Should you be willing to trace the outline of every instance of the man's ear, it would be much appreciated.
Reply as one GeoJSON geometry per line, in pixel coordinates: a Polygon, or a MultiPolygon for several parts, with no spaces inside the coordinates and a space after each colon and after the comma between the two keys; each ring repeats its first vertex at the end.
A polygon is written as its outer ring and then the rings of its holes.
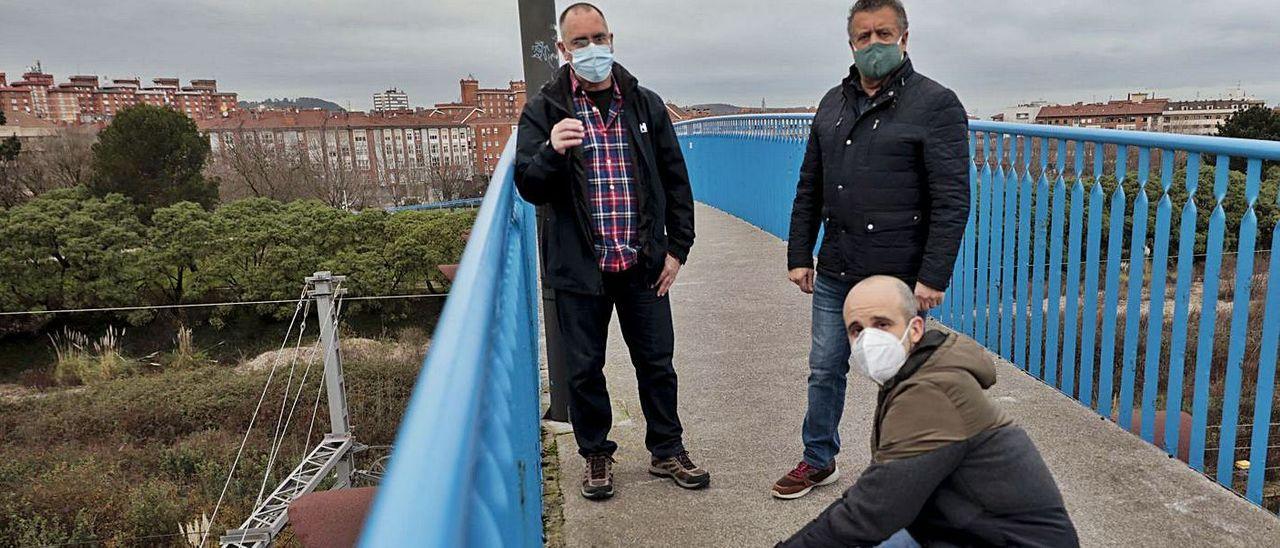
{"type": "Polygon", "coordinates": [[[908,47],[909,34],[909,30],[903,33],[901,40],[901,47],[904,52],[907,51],[908,47]]]}
{"type": "Polygon", "coordinates": [[[568,51],[565,45],[562,40],[556,40],[556,47],[560,54],[560,59],[566,62],[570,62],[570,56],[568,51]]]}
{"type": "Polygon", "coordinates": [[[922,339],[926,326],[925,319],[917,315],[912,318],[909,325],[911,332],[910,338],[913,344],[917,343],[922,339]]]}

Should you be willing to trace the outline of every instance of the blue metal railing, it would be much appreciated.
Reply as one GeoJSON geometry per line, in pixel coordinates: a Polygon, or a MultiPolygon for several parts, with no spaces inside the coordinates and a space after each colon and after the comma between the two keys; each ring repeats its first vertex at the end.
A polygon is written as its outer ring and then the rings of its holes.
{"type": "Polygon", "coordinates": [[[443,209],[470,208],[478,207],[483,203],[483,198],[466,198],[460,199],[412,205],[386,207],[385,211],[392,213],[403,211],[426,211],[443,209]]]}
{"type": "Polygon", "coordinates": [[[509,141],[486,193],[412,397],[397,436],[393,455],[361,537],[361,546],[422,546],[429,547],[496,546],[542,546],[537,293],[534,208],[518,197],[513,184],[512,161],[513,141],[509,141]]]}
{"type": "MultiPolygon", "coordinates": [[[[1280,249],[1274,214],[1261,228],[1257,209],[1274,205],[1259,202],[1263,161],[1280,161],[1280,142],[1034,125],[970,121],[971,212],[947,299],[934,316],[1008,359],[1027,372],[1132,431],[1257,504],[1262,504],[1264,483],[1278,483],[1280,463],[1280,446],[1276,442],[1274,390],[1280,323],[1280,283],[1268,283],[1268,273],[1280,271],[1280,255],[1271,253],[1267,270],[1254,272],[1259,231],[1272,231],[1262,250],[1280,249]],[[1225,258],[1234,255],[1233,297],[1219,299],[1225,258]],[[1229,226],[1236,243],[1234,252],[1224,250],[1229,226]],[[1232,160],[1244,164],[1243,176],[1229,171],[1232,160]],[[1168,425],[1156,439],[1157,416],[1168,425]]],[[[697,199],[743,219],[785,240],[791,206],[812,114],[727,116],[676,123],[697,199]]]]}

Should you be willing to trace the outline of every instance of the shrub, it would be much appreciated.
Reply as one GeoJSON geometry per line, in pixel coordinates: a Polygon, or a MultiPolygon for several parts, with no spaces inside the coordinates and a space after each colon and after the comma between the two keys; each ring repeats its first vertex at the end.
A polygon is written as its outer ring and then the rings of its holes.
{"type": "Polygon", "coordinates": [[[126,374],[132,371],[134,364],[120,353],[120,342],[125,330],[116,331],[114,327],[108,326],[106,332],[101,338],[92,341],[84,334],[66,328],[59,334],[50,336],[56,355],[56,362],[54,368],[54,379],[60,384],[66,386],[100,383],[126,374]]]}

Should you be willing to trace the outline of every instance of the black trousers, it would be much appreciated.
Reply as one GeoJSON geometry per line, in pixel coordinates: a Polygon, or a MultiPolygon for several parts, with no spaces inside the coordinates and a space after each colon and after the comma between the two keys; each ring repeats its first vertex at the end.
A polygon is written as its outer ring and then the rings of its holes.
{"type": "Polygon", "coordinates": [[[613,454],[618,445],[607,438],[612,424],[611,403],[603,371],[609,324],[615,307],[636,374],[641,405],[647,423],[646,446],[654,458],[668,458],[683,451],[682,429],[677,413],[677,377],[672,363],[674,337],[669,295],[658,297],[656,288],[648,287],[653,281],[643,268],[634,267],[623,273],[604,273],[605,295],[591,295],[560,291],[556,292],[559,326],[563,340],[569,377],[569,413],[580,455],[613,454]]]}

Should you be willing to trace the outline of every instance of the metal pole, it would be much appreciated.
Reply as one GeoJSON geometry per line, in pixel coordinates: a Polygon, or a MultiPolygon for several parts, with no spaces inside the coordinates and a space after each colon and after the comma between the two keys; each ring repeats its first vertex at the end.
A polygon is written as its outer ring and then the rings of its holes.
{"type": "MultiPolygon", "coordinates": [[[[319,321],[321,341],[324,351],[324,369],[327,406],[329,411],[332,435],[348,437],[351,432],[346,397],[341,355],[337,333],[336,319],[334,315],[335,284],[345,280],[345,276],[333,276],[330,272],[321,271],[306,279],[312,286],[311,295],[315,300],[319,321]]],[[[351,453],[347,453],[336,466],[337,480],[333,488],[349,488],[352,469],[351,453]]]]}
{"type": "MultiPolygon", "coordinates": [[[[518,0],[520,20],[523,65],[527,94],[536,94],[546,82],[550,81],[559,65],[559,58],[555,44],[557,39],[554,0],[518,0]]],[[[568,380],[564,352],[558,325],[558,311],[554,290],[543,283],[542,294],[550,399],[544,419],[568,423],[568,403],[566,391],[568,380]]],[[[542,237],[541,230],[545,216],[544,206],[538,208],[539,241],[542,237]]]]}

